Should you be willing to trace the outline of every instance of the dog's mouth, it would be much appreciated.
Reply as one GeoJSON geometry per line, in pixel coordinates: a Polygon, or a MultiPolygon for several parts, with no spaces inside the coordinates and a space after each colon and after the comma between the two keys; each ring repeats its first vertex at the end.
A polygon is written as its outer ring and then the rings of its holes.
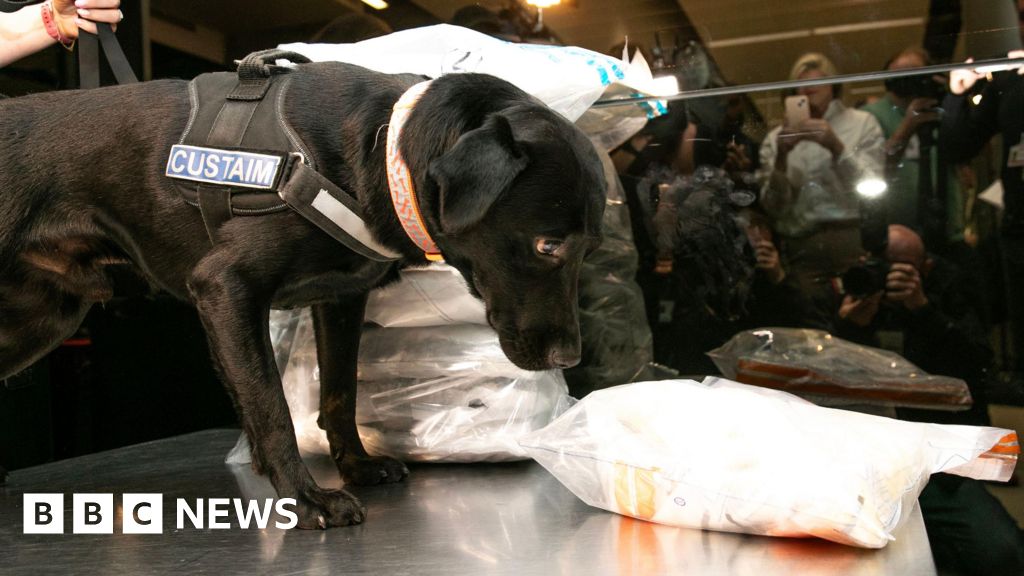
{"type": "Polygon", "coordinates": [[[574,337],[564,331],[551,328],[545,329],[521,330],[496,321],[496,316],[489,311],[487,317],[490,324],[496,330],[502,350],[512,363],[523,370],[538,371],[570,368],[580,363],[581,348],[578,334],[574,337]]]}

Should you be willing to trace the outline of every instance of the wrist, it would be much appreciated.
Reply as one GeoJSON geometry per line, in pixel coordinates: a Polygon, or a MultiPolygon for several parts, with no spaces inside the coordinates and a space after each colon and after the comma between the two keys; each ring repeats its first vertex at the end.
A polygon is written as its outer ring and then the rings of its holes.
{"type": "Polygon", "coordinates": [[[919,298],[912,298],[905,301],[904,304],[907,309],[914,312],[919,311],[924,308],[928,305],[928,299],[923,295],[919,298]]]}
{"type": "Polygon", "coordinates": [[[887,143],[892,146],[897,147],[901,150],[907,145],[914,132],[915,128],[910,120],[905,117],[889,139],[887,143]]]}
{"type": "Polygon", "coordinates": [[[894,134],[895,135],[886,142],[883,148],[886,157],[892,159],[897,159],[902,157],[905,151],[907,143],[906,140],[894,134]]]}
{"type": "Polygon", "coordinates": [[[68,49],[72,49],[75,43],[75,38],[67,32],[67,27],[62,23],[61,18],[57,13],[52,4],[52,1],[49,0],[40,5],[40,14],[44,28],[48,35],[59,44],[68,49]]]}
{"type": "Polygon", "coordinates": [[[833,134],[833,135],[830,141],[829,149],[834,159],[837,160],[841,157],[845,149],[845,147],[841,140],[833,134]]]}

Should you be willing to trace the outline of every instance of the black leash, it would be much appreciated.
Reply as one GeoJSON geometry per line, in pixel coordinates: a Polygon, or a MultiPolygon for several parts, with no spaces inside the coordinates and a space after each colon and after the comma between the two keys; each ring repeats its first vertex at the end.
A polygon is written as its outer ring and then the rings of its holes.
{"type": "Polygon", "coordinates": [[[78,45],[80,88],[96,88],[100,86],[100,51],[101,47],[118,84],[129,84],[139,82],[129,62],[112,29],[111,25],[106,23],[97,23],[98,36],[85,32],[79,32],[78,45]]]}
{"type": "MultiPolygon", "coordinates": [[[[100,86],[100,51],[102,50],[118,84],[125,84],[136,83],[138,80],[131,67],[124,52],[117,39],[110,24],[104,23],[97,23],[97,35],[82,31],[79,32],[78,45],[80,88],[95,88],[100,86]]],[[[42,3],[43,0],[0,0],[0,12],[13,13],[29,5],[42,3]]]]}

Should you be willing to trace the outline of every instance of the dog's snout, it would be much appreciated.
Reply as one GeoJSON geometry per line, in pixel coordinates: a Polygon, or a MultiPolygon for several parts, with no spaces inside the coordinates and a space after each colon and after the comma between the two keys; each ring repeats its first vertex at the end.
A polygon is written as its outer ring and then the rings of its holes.
{"type": "Polygon", "coordinates": [[[568,349],[556,348],[551,350],[548,357],[549,363],[553,368],[562,369],[570,368],[576,366],[581,361],[581,355],[579,349],[568,349]]]}

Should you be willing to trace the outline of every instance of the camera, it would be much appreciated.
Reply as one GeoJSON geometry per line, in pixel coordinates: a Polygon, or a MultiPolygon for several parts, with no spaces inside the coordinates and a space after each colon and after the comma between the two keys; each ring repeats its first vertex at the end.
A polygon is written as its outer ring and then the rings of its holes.
{"type": "Polygon", "coordinates": [[[860,299],[885,290],[886,280],[890,267],[888,262],[884,259],[872,256],[862,263],[851,267],[840,276],[842,284],[842,292],[860,299]]]}
{"type": "Polygon", "coordinates": [[[927,98],[934,99],[941,102],[946,93],[946,84],[938,81],[936,78],[930,75],[916,75],[887,79],[884,83],[887,90],[901,97],[908,98],[927,98]]]}

